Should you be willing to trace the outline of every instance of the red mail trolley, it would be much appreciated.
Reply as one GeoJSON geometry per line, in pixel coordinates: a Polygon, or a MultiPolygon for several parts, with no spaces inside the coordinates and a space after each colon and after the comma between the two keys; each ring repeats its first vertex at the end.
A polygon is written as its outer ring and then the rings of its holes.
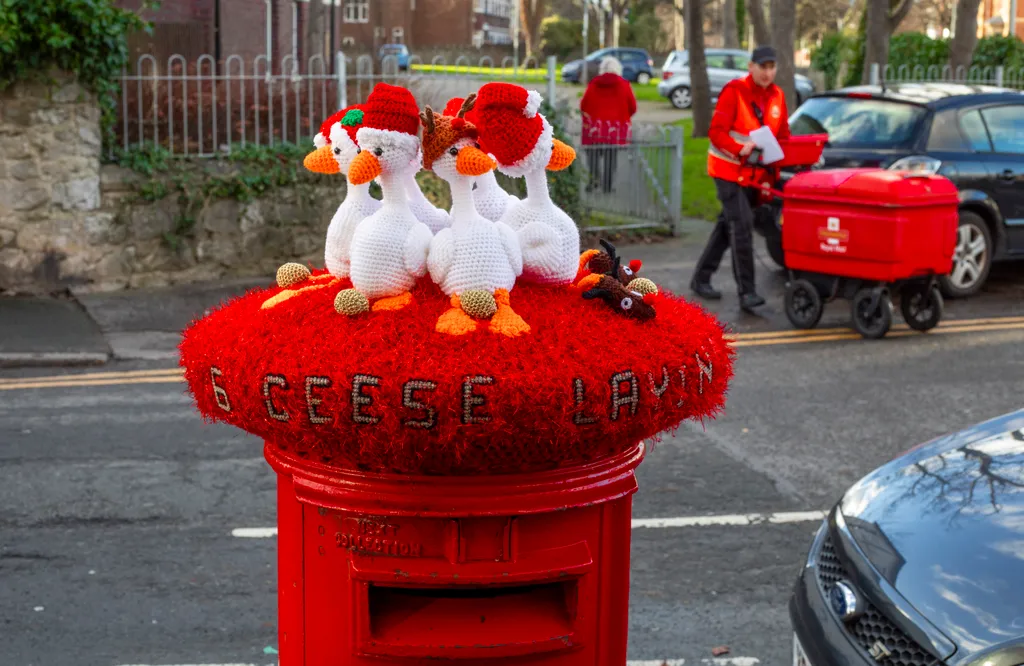
{"type": "Polygon", "coordinates": [[[945,177],[876,169],[834,169],[799,173],[786,182],[782,209],[782,239],[785,265],[789,275],[784,307],[789,320],[796,328],[809,329],[818,325],[826,303],[840,297],[851,300],[852,325],[864,338],[881,338],[889,331],[893,318],[892,291],[898,291],[902,316],[912,329],[926,332],[938,324],[944,311],[936,277],[950,273],[955,249],[959,198],[956,186],[945,177]]]}

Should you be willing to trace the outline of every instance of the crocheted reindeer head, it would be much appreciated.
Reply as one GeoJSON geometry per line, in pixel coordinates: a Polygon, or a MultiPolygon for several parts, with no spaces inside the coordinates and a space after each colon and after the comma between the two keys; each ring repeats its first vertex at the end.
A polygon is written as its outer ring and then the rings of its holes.
{"type": "Polygon", "coordinates": [[[495,161],[482,152],[477,145],[478,134],[476,126],[465,119],[466,114],[474,107],[475,95],[469,95],[454,117],[436,113],[428,106],[420,115],[423,126],[423,168],[434,171],[444,179],[450,181],[459,177],[474,177],[482,175],[496,167],[495,161]]]}
{"type": "Polygon", "coordinates": [[[609,306],[628,317],[644,321],[655,317],[654,303],[657,297],[657,289],[651,281],[644,278],[632,278],[632,270],[627,274],[621,264],[621,260],[612,244],[602,239],[601,243],[606,249],[607,253],[602,253],[610,260],[611,264],[603,274],[593,273],[584,277],[576,284],[584,290],[582,297],[589,300],[599,298],[606,302],[609,306]]]}

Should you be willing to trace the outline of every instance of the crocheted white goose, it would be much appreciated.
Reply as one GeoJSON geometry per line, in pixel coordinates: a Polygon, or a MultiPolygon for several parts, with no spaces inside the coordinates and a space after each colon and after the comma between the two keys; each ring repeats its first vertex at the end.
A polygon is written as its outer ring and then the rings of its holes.
{"type": "Polygon", "coordinates": [[[421,151],[416,155],[408,172],[402,176],[402,181],[411,210],[418,220],[424,223],[434,234],[449,226],[451,222],[450,213],[442,208],[438,208],[427,199],[415,178],[416,174],[423,168],[423,156],[421,151]]]}
{"type": "Polygon", "coordinates": [[[408,174],[420,148],[418,110],[412,94],[404,88],[379,83],[370,94],[364,107],[363,126],[357,131],[357,142],[362,151],[353,159],[349,169],[349,181],[356,184],[368,183],[376,177],[381,184],[383,200],[381,209],[358,224],[352,237],[350,275],[354,288],[339,292],[334,307],[342,314],[353,315],[371,308],[375,311],[401,309],[412,302],[411,288],[427,271],[427,256],[432,235],[428,227],[417,219],[410,210],[401,178],[408,174]]]}
{"type": "MultiPolygon", "coordinates": [[[[360,151],[356,141],[356,135],[364,117],[364,111],[361,105],[353,105],[331,116],[324,124],[313,140],[318,149],[307,156],[303,163],[308,170],[323,173],[347,173],[352,162],[360,151]]],[[[338,277],[348,277],[350,261],[349,253],[352,236],[359,222],[379,210],[382,204],[370,195],[369,183],[355,184],[349,182],[346,197],[333,216],[327,231],[325,247],[325,265],[329,272],[338,277]]]]}
{"type": "Polygon", "coordinates": [[[528,333],[531,328],[510,306],[509,294],[522,270],[522,257],[516,233],[505,224],[492,222],[479,214],[474,206],[473,179],[496,168],[496,162],[476,147],[477,129],[463,117],[472,108],[474,96],[470,95],[455,117],[436,114],[428,107],[421,116],[424,127],[423,139],[424,167],[432,170],[449,183],[452,196],[451,227],[440,231],[433,238],[428,259],[428,267],[431,277],[451,299],[451,308],[440,317],[435,326],[437,332],[460,336],[475,330],[487,319],[489,331],[513,337],[528,333]]]}
{"type": "Polygon", "coordinates": [[[510,205],[502,218],[519,236],[524,258],[523,279],[544,284],[570,284],[578,271],[580,252],[579,232],[573,220],[552,202],[548,188],[546,171],[566,169],[575,160],[575,150],[554,138],[552,125],[538,112],[542,99],[539,94],[516,85],[505,83],[487,83],[478,92],[475,117],[480,134],[481,149],[496,157],[499,170],[512,177],[526,177],[527,197],[510,205]]]}
{"type": "MultiPolygon", "coordinates": [[[[278,269],[277,283],[285,289],[262,303],[262,309],[268,309],[300,294],[333,286],[349,275],[349,248],[355,227],[361,220],[379,210],[381,204],[369,194],[369,183],[357,185],[350,182],[347,186],[345,198],[333,215],[326,234],[324,260],[329,273],[313,276],[307,267],[297,263],[286,263],[278,269]]],[[[313,139],[316,149],[304,157],[303,166],[313,172],[327,174],[347,173],[350,164],[359,151],[356,141],[356,133],[363,119],[363,111],[361,105],[353,105],[337,112],[324,121],[313,139]]]]}
{"type": "MultiPolygon", "coordinates": [[[[475,207],[478,213],[487,219],[496,222],[500,220],[512,202],[519,201],[519,199],[502,188],[497,181],[494,170],[490,170],[475,179],[475,187],[473,191],[473,199],[475,207]]],[[[449,100],[443,112],[444,116],[456,116],[463,107],[464,99],[456,97],[449,100]]],[[[465,120],[476,126],[475,107],[464,113],[465,120]]]]}

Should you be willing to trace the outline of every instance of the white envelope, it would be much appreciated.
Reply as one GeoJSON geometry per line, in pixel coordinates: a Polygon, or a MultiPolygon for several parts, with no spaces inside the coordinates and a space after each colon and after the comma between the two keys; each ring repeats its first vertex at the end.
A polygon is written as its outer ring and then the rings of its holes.
{"type": "Polygon", "coordinates": [[[761,164],[771,164],[780,160],[784,157],[783,150],[769,127],[763,126],[749,134],[749,137],[762,152],[761,164]]]}

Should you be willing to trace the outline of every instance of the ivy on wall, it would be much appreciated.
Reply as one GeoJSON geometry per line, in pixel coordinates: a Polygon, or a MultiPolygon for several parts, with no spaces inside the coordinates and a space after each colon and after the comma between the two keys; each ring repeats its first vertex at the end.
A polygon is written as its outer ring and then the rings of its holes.
{"type": "MultiPolygon", "coordinates": [[[[105,134],[112,129],[115,119],[117,81],[128,59],[127,34],[139,30],[151,31],[151,26],[134,13],[114,6],[112,0],[0,0],[0,91],[19,81],[44,79],[53,68],[74,74],[81,85],[97,96],[101,109],[101,126],[105,134]]],[[[154,7],[155,3],[145,0],[143,9],[154,7]]]]}

